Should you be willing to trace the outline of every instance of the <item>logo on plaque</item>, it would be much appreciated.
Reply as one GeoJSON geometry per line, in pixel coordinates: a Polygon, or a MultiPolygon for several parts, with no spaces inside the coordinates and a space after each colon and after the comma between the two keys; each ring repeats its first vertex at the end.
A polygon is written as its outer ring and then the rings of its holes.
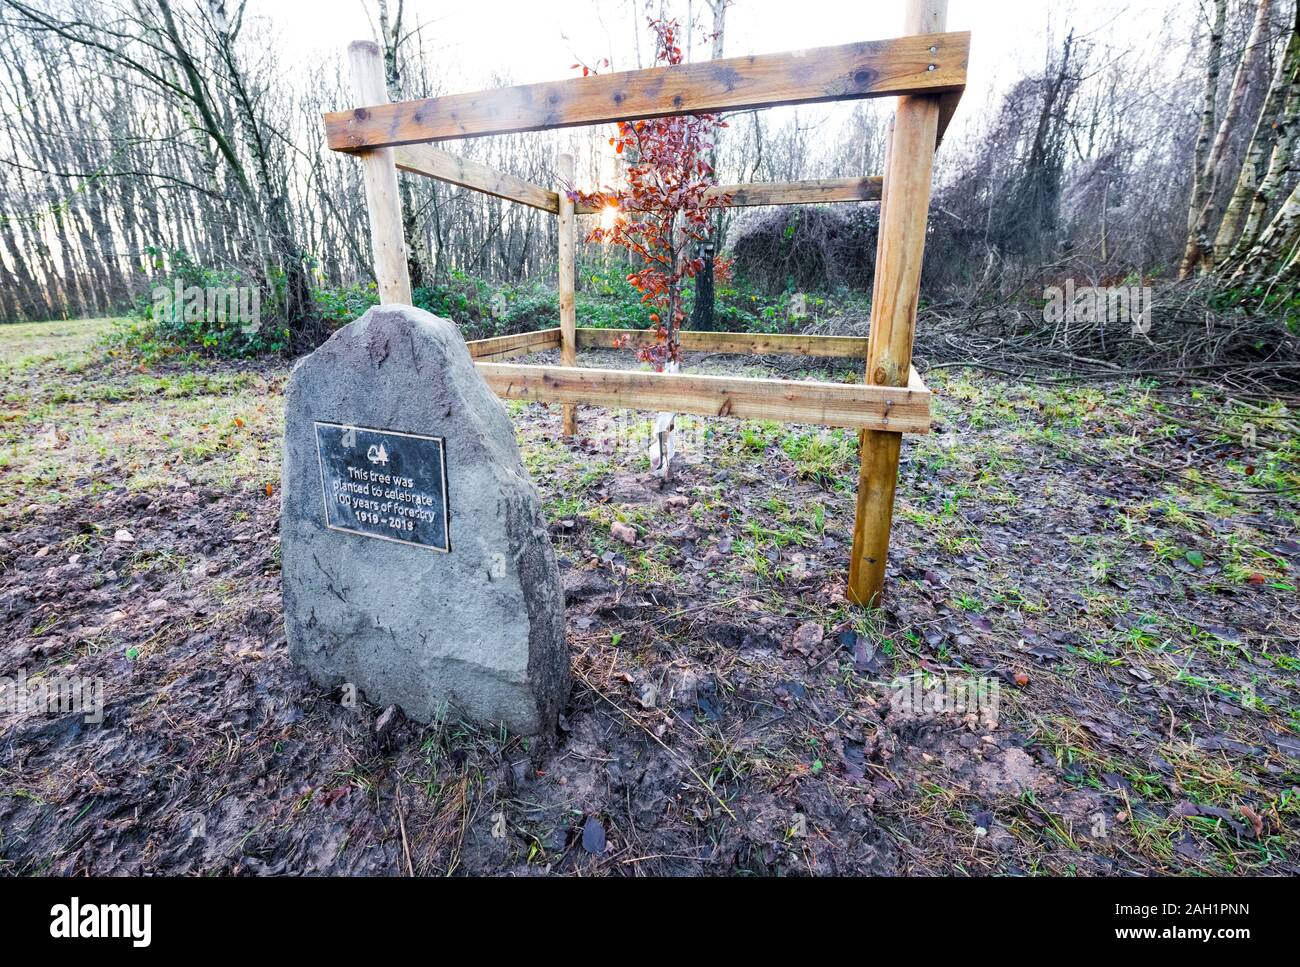
{"type": "Polygon", "coordinates": [[[444,438],[314,421],[327,528],[442,551],[450,551],[444,438]]]}

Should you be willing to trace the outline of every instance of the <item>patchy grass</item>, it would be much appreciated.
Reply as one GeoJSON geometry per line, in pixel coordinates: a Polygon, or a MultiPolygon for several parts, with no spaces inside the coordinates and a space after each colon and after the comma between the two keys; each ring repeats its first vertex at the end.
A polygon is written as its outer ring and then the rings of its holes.
{"type": "Polygon", "coordinates": [[[114,318],[90,319],[49,322],[0,324],[0,373],[7,375],[51,363],[60,366],[84,367],[92,356],[90,352],[119,320],[114,318]]]}
{"type": "MultiPolygon", "coordinates": [[[[280,620],[277,526],[282,364],[170,364],[152,369],[103,348],[102,321],[0,329],[5,389],[0,411],[0,674],[64,672],[105,677],[112,711],[98,730],[0,716],[0,736],[10,748],[44,750],[0,768],[0,829],[31,831],[0,839],[0,872],[402,872],[1128,874],[1280,874],[1300,872],[1300,609],[1297,600],[1300,453],[1294,404],[1138,382],[1103,386],[1032,385],[965,372],[934,371],[935,428],[904,443],[885,609],[867,613],[843,600],[857,478],[857,434],[761,421],[683,418],[681,463],[667,488],[648,472],[649,415],[580,408],[578,439],[560,438],[558,409],[508,403],[526,463],[541,493],[564,578],[576,682],[558,741],[541,745],[448,722],[402,725],[383,743],[370,730],[378,709],[349,707],[307,682],[287,660],[280,620]],[[913,680],[928,694],[970,678],[997,685],[997,706],[956,713],[900,699],[913,680]],[[591,817],[603,824],[611,849],[599,857],[582,850],[580,828],[591,817]],[[634,544],[615,538],[613,523],[632,526],[634,544]],[[195,816],[205,819],[206,839],[191,836],[195,816]]],[[[771,360],[687,359],[695,371],[770,374],[771,360]]],[[[854,379],[849,363],[789,369],[786,375],[854,379]]]]}
{"type": "Polygon", "coordinates": [[[279,483],[279,443],[282,421],[281,376],[219,363],[206,371],[149,372],[105,349],[100,339],[113,320],[91,320],[84,323],[25,324],[0,328],[0,351],[6,360],[17,359],[27,376],[9,382],[0,416],[0,469],[13,484],[0,494],[0,518],[37,506],[61,503],[85,488],[92,492],[114,484],[142,491],[162,485],[182,474],[191,481],[226,488],[279,483]]]}

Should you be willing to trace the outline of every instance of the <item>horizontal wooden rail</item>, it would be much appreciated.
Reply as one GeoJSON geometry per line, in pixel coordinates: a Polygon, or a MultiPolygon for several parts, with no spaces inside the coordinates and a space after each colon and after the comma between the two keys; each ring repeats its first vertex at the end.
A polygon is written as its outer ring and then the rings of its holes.
{"type": "Polygon", "coordinates": [[[929,433],[930,393],[922,388],[710,376],[703,375],[479,362],[475,366],[496,395],[502,398],[696,414],[909,433],[929,433]]]}
{"type": "Polygon", "coordinates": [[[466,344],[471,356],[475,360],[492,360],[497,361],[559,347],[561,342],[561,330],[557,327],[548,329],[470,341],[466,344]]]}
{"type": "Polygon", "coordinates": [[[558,198],[557,193],[517,177],[464,158],[427,144],[401,146],[394,150],[394,162],[399,169],[475,190],[500,198],[525,204],[554,214],[558,212],[558,198]]]}
{"type": "MultiPolygon", "coordinates": [[[[787,355],[816,357],[866,359],[868,337],[721,332],[681,330],[682,349],[689,352],[709,352],[745,355],[787,355]]],[[[560,329],[549,329],[471,341],[466,344],[475,360],[498,359],[505,353],[515,356],[542,351],[560,346],[560,329]]],[[[639,330],[578,327],[576,331],[576,348],[637,348],[654,344],[656,340],[653,330],[639,330]]]]}
{"type": "Polygon", "coordinates": [[[325,114],[328,147],[344,151],[692,113],[755,109],[774,106],[960,90],[965,86],[970,34],[960,32],[928,34],[789,52],[673,65],[360,108],[325,114]]]}
{"type": "MultiPolygon", "coordinates": [[[[717,200],[717,207],[744,207],[843,202],[877,201],[881,198],[883,178],[879,176],[870,177],[721,185],[706,189],[705,198],[717,200]]],[[[578,204],[576,208],[577,214],[595,214],[601,211],[599,206],[578,204]]],[[[628,210],[642,210],[635,207],[628,210]]]]}
{"type": "MultiPolygon", "coordinates": [[[[764,354],[866,359],[868,337],[719,332],[682,330],[680,334],[682,349],[689,352],[708,352],[760,355],[764,354]]],[[[624,330],[581,327],[576,330],[578,348],[619,348],[621,344],[633,348],[652,345],[657,341],[653,330],[624,330]]]]}
{"type": "MultiPolygon", "coordinates": [[[[554,214],[558,214],[558,194],[554,191],[427,144],[401,146],[394,149],[395,164],[399,169],[529,206],[554,214]]],[[[746,207],[845,202],[878,201],[882,193],[882,176],[724,185],[715,186],[706,190],[705,198],[716,199],[718,207],[746,207]]],[[[579,204],[574,207],[577,214],[598,214],[602,209],[598,206],[579,204]]]]}
{"type": "Polygon", "coordinates": [[[724,207],[741,207],[838,202],[877,201],[881,198],[883,178],[879,176],[858,178],[825,179],[791,182],[757,183],[719,186],[708,191],[725,197],[724,207]]]}

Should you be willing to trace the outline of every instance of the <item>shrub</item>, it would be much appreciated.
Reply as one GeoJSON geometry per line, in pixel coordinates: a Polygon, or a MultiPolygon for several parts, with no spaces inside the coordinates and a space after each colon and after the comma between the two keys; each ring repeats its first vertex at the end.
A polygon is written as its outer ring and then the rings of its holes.
{"type": "Polygon", "coordinates": [[[376,283],[363,284],[358,283],[347,287],[317,289],[314,294],[316,303],[330,330],[335,330],[359,317],[369,308],[380,303],[376,283]]]}
{"type": "MultiPolygon", "coordinates": [[[[534,280],[519,284],[496,284],[458,271],[433,284],[413,290],[413,304],[456,323],[465,339],[471,340],[559,326],[557,291],[549,281],[534,280]]],[[[186,321],[183,312],[155,320],[151,301],[142,300],[135,313],[112,334],[113,343],[150,358],[193,349],[210,355],[246,356],[269,351],[284,351],[282,344],[242,332],[238,326],[214,326],[199,320],[186,321]]],[[[641,301],[641,294],[627,279],[627,265],[621,259],[585,262],[577,267],[577,323],[590,328],[644,329],[649,328],[651,308],[641,301]]],[[[808,295],[805,300],[806,318],[796,318],[792,296],[788,291],[772,295],[750,287],[745,280],[719,281],[716,291],[716,311],[720,327],[729,331],[792,332],[831,311],[831,305],[822,296],[808,295]]],[[[313,291],[315,309],[328,332],[355,320],[379,302],[376,284],[368,282],[344,286],[322,287],[313,291]]],[[[173,256],[174,275],[165,284],[232,286],[239,283],[238,273],[206,269],[181,256],[173,256]]],[[[682,299],[688,304],[694,294],[689,284],[683,288],[682,299]]]]}
{"type": "Polygon", "coordinates": [[[827,292],[839,287],[870,288],[874,270],[876,239],[878,228],[878,206],[805,206],[777,208],[752,215],[740,225],[732,245],[737,275],[756,290],[771,295],[787,292],[827,292]]]}
{"type": "Polygon", "coordinates": [[[166,254],[154,247],[146,249],[159,267],[169,261],[171,272],[156,279],[156,285],[138,299],[125,327],[116,335],[120,344],[150,344],[151,351],[161,351],[164,347],[195,348],[209,354],[239,357],[286,350],[290,333],[282,326],[263,322],[277,317],[282,294],[276,287],[280,279],[273,277],[269,291],[264,280],[252,278],[238,268],[210,268],[197,263],[184,251],[176,250],[166,254]],[[216,293],[242,291],[252,295],[229,303],[225,298],[210,299],[216,293]],[[252,318],[245,318],[236,310],[238,306],[257,312],[252,318]],[[188,295],[197,289],[199,293],[193,301],[188,295]]]}

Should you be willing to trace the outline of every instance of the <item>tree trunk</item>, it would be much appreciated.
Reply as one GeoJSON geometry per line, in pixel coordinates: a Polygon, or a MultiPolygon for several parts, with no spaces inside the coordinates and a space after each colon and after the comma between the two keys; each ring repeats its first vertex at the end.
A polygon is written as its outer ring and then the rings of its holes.
{"type": "MultiPolygon", "coordinates": [[[[704,266],[695,281],[695,296],[691,316],[691,328],[697,330],[716,331],[714,261],[721,228],[721,219],[716,213],[712,219],[712,225],[709,238],[700,247],[704,266]]],[[[725,14],[729,0],[709,0],[713,15],[713,30],[711,59],[716,60],[723,58],[724,44],[725,14]]],[[[717,161],[717,147],[716,142],[707,159],[711,168],[715,168],[717,161]]],[[[722,134],[716,133],[715,139],[720,138],[722,134]]]]}
{"type": "MultiPolygon", "coordinates": [[[[1211,239],[1218,210],[1217,202],[1232,132],[1236,126],[1261,59],[1267,53],[1269,0],[1258,0],[1250,34],[1237,66],[1226,107],[1212,146],[1204,160],[1199,179],[1199,203],[1189,208],[1189,231],[1179,277],[1186,278],[1195,271],[1207,271],[1212,265],[1213,247],[1211,239]]],[[[1216,84],[1219,68],[1218,57],[1212,68],[1216,84]]],[[[1218,43],[1222,46],[1222,25],[1220,21],[1218,43]]],[[[1198,136],[1198,153],[1203,144],[1198,136]]]]}
{"type": "Polygon", "coordinates": [[[1188,233],[1183,261],[1180,266],[1179,277],[1184,279],[1190,272],[1198,256],[1195,232],[1201,210],[1205,207],[1207,196],[1207,185],[1204,173],[1208,159],[1216,112],[1217,93],[1221,62],[1224,25],[1226,17],[1227,0],[1215,0],[1214,17],[1209,36],[1202,110],[1194,151],[1192,189],[1187,222],[1188,233]]]}
{"type": "MultiPolygon", "coordinates": [[[[1293,25],[1291,34],[1264,102],[1232,195],[1219,226],[1214,245],[1214,261],[1217,266],[1224,263],[1235,249],[1240,247],[1248,214],[1251,210],[1257,187],[1262,184],[1269,168],[1271,154],[1286,130],[1287,115],[1282,110],[1295,86],[1297,58],[1300,53],[1300,33],[1293,25]]],[[[1296,15],[1300,18],[1300,5],[1296,15]]]]}
{"type": "MultiPolygon", "coordinates": [[[[272,169],[283,170],[284,166],[273,162],[270,145],[234,51],[234,38],[225,10],[224,0],[208,0],[209,13],[217,32],[217,46],[228,75],[226,79],[234,95],[234,109],[244,136],[245,146],[252,156],[252,178],[256,185],[256,192],[250,187],[251,206],[260,220],[276,264],[270,267],[266,278],[269,293],[281,290],[281,325],[290,332],[290,343],[297,349],[312,349],[322,335],[315,311],[305,256],[298,245],[291,227],[287,207],[287,187],[282,180],[277,184],[272,169]],[[275,278],[277,268],[281,278],[275,278]]],[[[169,8],[169,0],[157,0],[167,20],[169,34],[188,73],[192,67],[188,53],[181,44],[169,8]]],[[[195,100],[207,100],[200,83],[194,90],[195,100]]]]}
{"type": "Polygon", "coordinates": [[[699,256],[703,262],[703,267],[695,278],[695,294],[690,327],[695,330],[718,331],[715,308],[715,283],[713,263],[715,256],[715,249],[712,236],[717,234],[716,221],[710,238],[699,244],[699,256]]]}
{"type": "Polygon", "coordinates": [[[1255,285],[1271,285],[1277,280],[1279,267],[1290,261],[1300,235],[1300,183],[1298,183],[1257,241],[1232,273],[1230,280],[1232,284],[1247,287],[1255,285]]]}
{"type": "Polygon", "coordinates": [[[1281,109],[1267,120],[1270,130],[1272,145],[1267,167],[1252,186],[1242,226],[1233,243],[1232,249],[1219,261],[1218,270],[1222,274],[1235,272],[1258,240],[1271,210],[1275,208],[1278,197],[1293,180],[1293,166],[1296,135],[1300,130],[1300,7],[1281,65],[1279,92],[1281,101],[1281,109]]]}

